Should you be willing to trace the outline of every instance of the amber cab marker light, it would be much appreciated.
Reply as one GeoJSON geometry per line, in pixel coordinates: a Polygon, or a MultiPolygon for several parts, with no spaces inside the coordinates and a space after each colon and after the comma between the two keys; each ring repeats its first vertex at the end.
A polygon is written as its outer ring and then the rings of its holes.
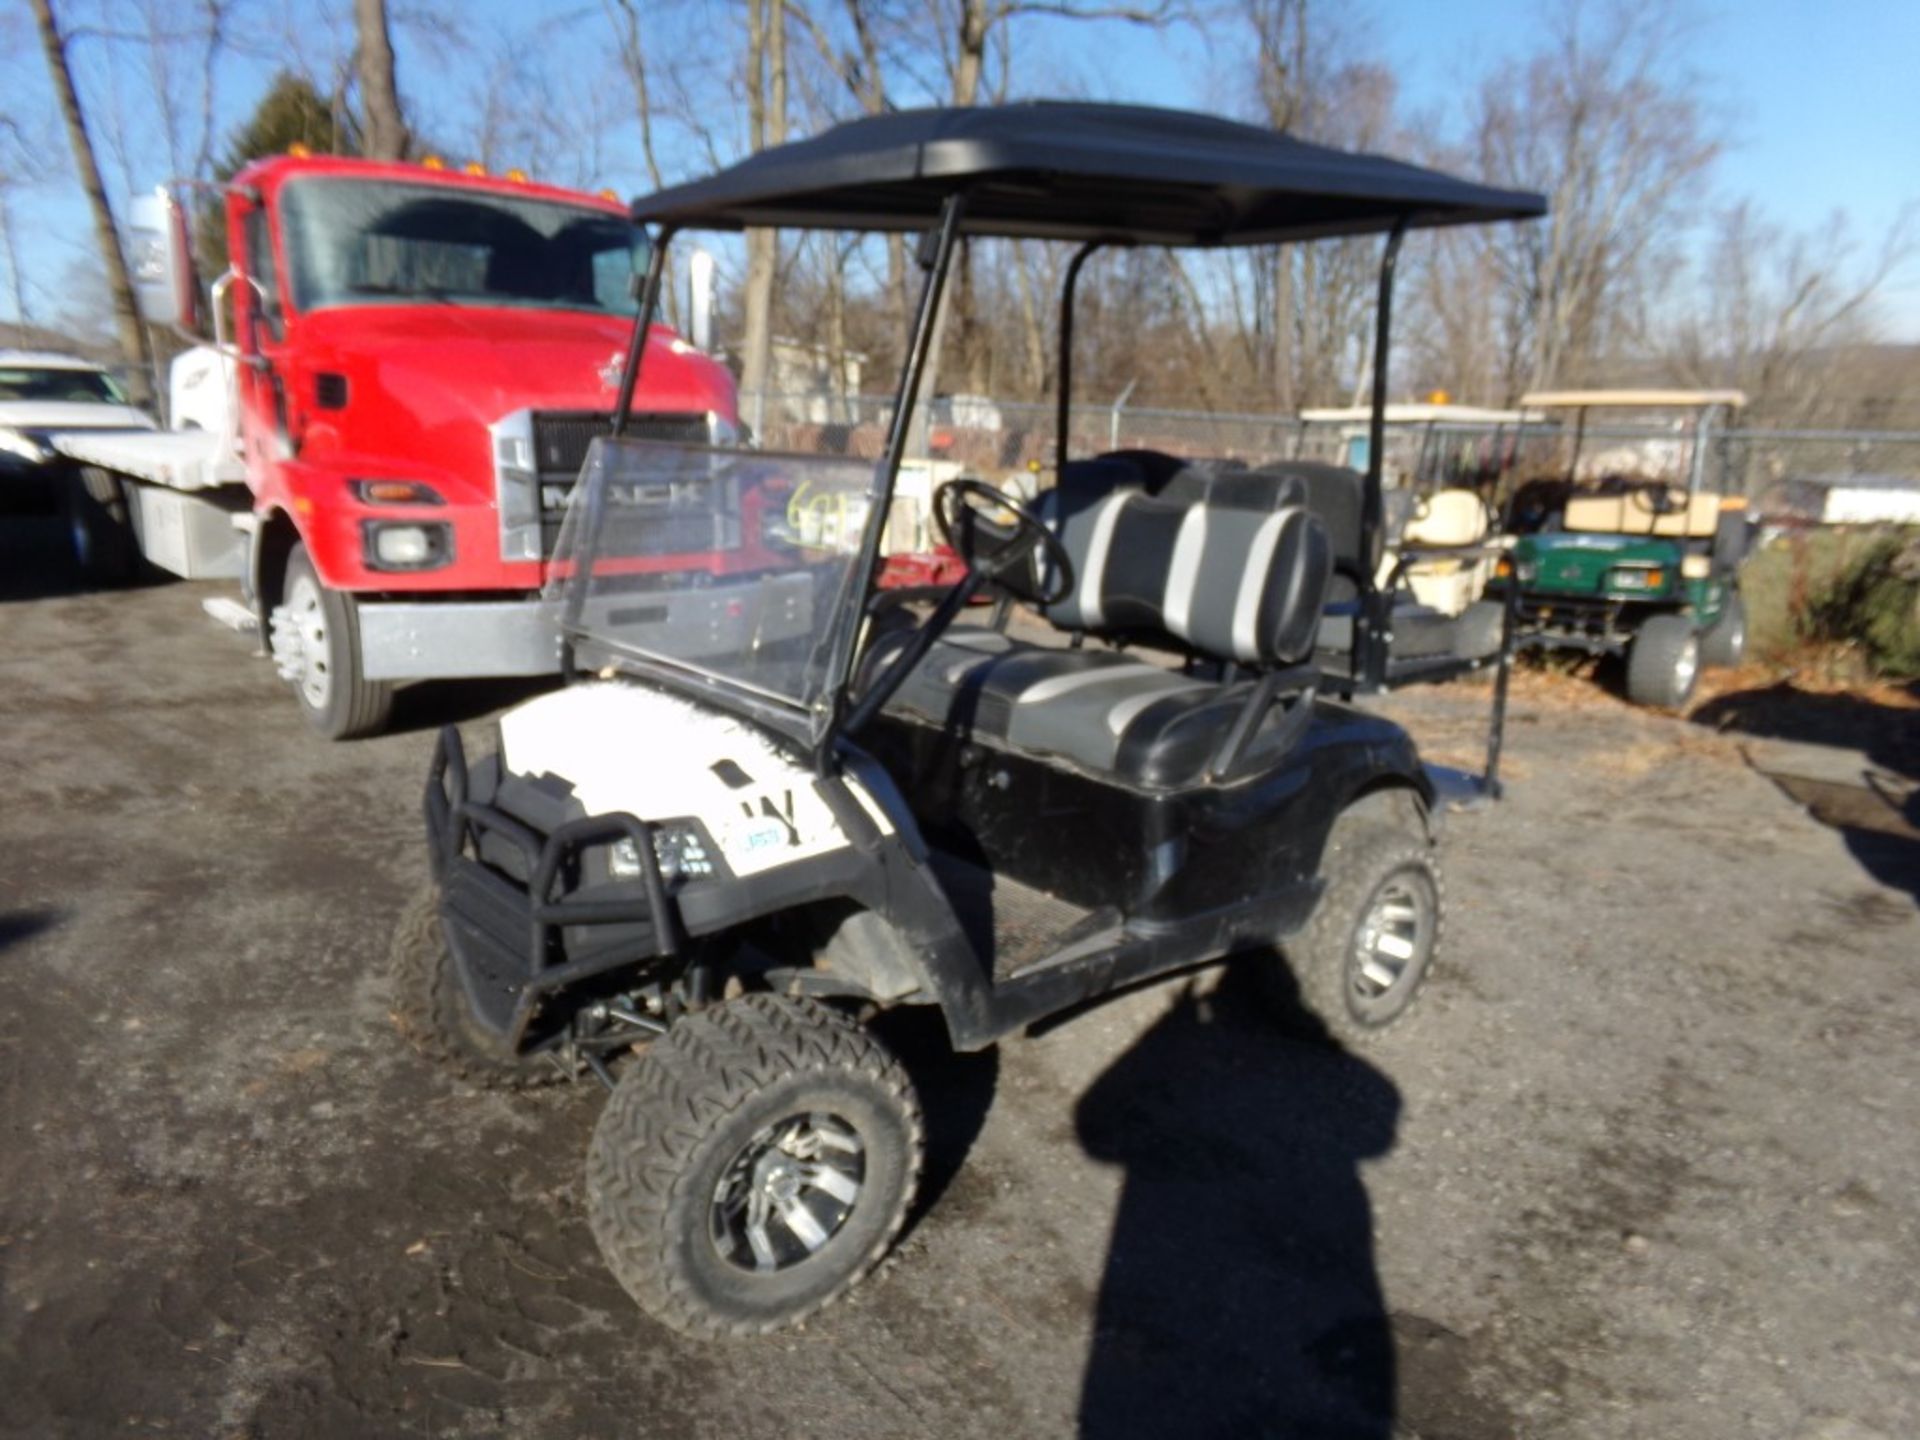
{"type": "Polygon", "coordinates": [[[432,171],[442,171],[446,168],[444,160],[439,155],[429,154],[420,161],[422,168],[432,171]]]}

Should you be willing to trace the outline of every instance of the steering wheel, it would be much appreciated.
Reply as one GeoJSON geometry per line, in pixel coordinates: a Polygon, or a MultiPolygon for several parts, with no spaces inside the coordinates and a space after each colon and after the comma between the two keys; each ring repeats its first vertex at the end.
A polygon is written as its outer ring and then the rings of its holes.
{"type": "Polygon", "coordinates": [[[1654,516],[1661,516],[1678,512],[1685,508],[1684,504],[1675,504],[1673,497],[1673,487],[1659,481],[1642,481],[1631,484],[1627,491],[1628,498],[1638,508],[1654,516]]]}
{"type": "Polygon", "coordinates": [[[1004,492],[975,478],[964,477],[942,483],[934,492],[932,510],[940,538],[986,578],[996,580],[1029,555],[1036,544],[1045,552],[1045,571],[1051,572],[1055,583],[1045,592],[1031,597],[1036,604],[1047,607],[1064,600],[1074,587],[1073,560],[1056,533],[1021,503],[1004,492]],[[995,511],[1014,517],[1012,533],[977,556],[975,543],[983,527],[1004,531],[1006,522],[995,511]]]}

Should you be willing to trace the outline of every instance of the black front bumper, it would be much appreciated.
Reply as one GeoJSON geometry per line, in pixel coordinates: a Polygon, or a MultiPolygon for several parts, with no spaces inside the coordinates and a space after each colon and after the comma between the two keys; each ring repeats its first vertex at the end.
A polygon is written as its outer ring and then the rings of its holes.
{"type": "Polygon", "coordinates": [[[627,813],[573,818],[544,830],[494,804],[498,773],[477,777],[470,772],[458,731],[447,725],[437,741],[424,796],[429,848],[445,937],[474,1019],[517,1050],[537,1049],[557,1038],[564,1019],[543,1013],[543,1001],[580,982],[613,970],[677,954],[682,931],[658,866],[650,825],[627,813]],[[595,886],[595,899],[575,895],[587,852],[631,839],[642,873],[635,883],[595,886]]]}

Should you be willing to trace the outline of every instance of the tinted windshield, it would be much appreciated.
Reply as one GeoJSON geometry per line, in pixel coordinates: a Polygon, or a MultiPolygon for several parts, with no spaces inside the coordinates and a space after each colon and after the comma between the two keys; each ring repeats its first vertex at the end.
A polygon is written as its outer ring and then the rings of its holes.
{"type": "Polygon", "coordinates": [[[734,708],[747,710],[806,743],[815,744],[825,735],[837,656],[845,655],[858,622],[857,562],[876,473],[874,462],[627,440],[595,441],[556,543],[548,594],[583,666],[633,668],[734,708]]]}
{"type": "Polygon", "coordinates": [[[596,210],[436,185],[336,179],[307,179],[290,183],[282,193],[281,214],[295,308],[425,301],[478,305],[577,309],[629,316],[636,312],[630,282],[648,243],[643,232],[617,216],[596,210]]]}
{"type": "Polygon", "coordinates": [[[81,369],[41,367],[16,367],[0,366],[0,402],[25,401],[81,403],[126,404],[126,398],[115,382],[103,372],[81,369]]]}

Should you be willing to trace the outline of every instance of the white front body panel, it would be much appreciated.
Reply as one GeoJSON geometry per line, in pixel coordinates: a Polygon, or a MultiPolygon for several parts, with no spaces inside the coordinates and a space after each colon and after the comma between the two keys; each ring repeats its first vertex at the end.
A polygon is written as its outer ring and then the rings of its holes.
{"type": "MultiPolygon", "coordinates": [[[[501,720],[503,763],[511,772],[530,777],[548,774],[569,782],[589,815],[623,812],[651,821],[697,816],[705,825],[735,876],[747,876],[846,847],[850,842],[815,788],[816,777],[750,725],[634,682],[573,685],[511,710],[501,720]]],[[[847,784],[884,834],[893,828],[882,809],[850,778],[847,784]]]]}

